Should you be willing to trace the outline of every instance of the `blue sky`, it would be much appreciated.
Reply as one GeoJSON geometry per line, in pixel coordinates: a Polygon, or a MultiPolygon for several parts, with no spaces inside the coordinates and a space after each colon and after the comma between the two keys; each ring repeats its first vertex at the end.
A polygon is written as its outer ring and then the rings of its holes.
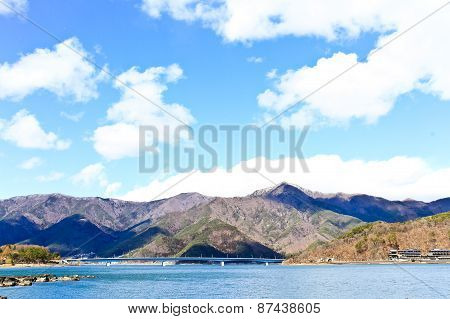
{"type": "MultiPolygon", "coordinates": [[[[392,198],[414,197],[427,200],[450,195],[449,175],[450,91],[448,78],[449,62],[433,51],[450,52],[443,40],[430,41],[428,50],[412,50],[409,42],[417,44],[428,31],[445,30],[450,10],[445,8],[425,26],[411,31],[409,36],[367,60],[367,54],[383,41],[396,34],[438,7],[440,1],[413,5],[398,17],[382,6],[365,11],[356,7],[351,14],[331,10],[315,21],[307,16],[309,1],[293,1],[289,10],[270,1],[253,15],[261,15],[257,23],[232,19],[246,12],[236,1],[217,1],[217,6],[194,10],[202,1],[157,1],[146,0],[112,1],[62,1],[4,0],[62,40],[75,47],[119,77],[134,67],[137,73],[128,74],[127,82],[147,88],[160,87],[161,93],[143,92],[147,96],[158,99],[172,111],[174,102],[181,105],[182,116],[195,128],[205,125],[261,123],[291,104],[296,97],[303,96],[347,67],[353,58],[362,62],[362,67],[347,78],[336,80],[337,84],[310,101],[297,106],[276,124],[288,123],[300,129],[306,124],[312,126],[302,150],[315,170],[306,176],[301,172],[267,175],[276,182],[284,180],[321,191],[365,192],[392,198]],[[161,66],[156,79],[143,79],[143,71],[161,66]],[[215,10],[225,10],[230,18],[214,18],[215,10]],[[167,80],[174,69],[183,71],[175,80],[167,80]],[[298,24],[288,13],[298,9],[298,24]],[[372,22],[371,15],[381,17],[379,23],[372,22]],[[275,77],[269,78],[266,74],[277,69],[275,77]]],[[[33,55],[40,49],[56,52],[57,41],[17,15],[0,8],[0,196],[4,198],[20,195],[57,192],[80,196],[109,196],[140,200],[150,199],[184,176],[175,172],[139,173],[137,157],[121,151],[129,147],[115,142],[121,136],[108,135],[108,142],[98,129],[118,125],[136,125],[137,119],[127,119],[128,109],[113,117],[107,112],[121,101],[135,102],[108,77],[93,69],[65,73],[58,70],[57,55],[44,59],[41,55],[30,65],[19,65],[23,57],[33,55]],[[15,115],[17,121],[34,118],[44,135],[45,141],[25,143],[24,131],[13,126],[15,115]],[[24,88],[23,71],[37,77],[24,88]],[[73,84],[92,81],[76,90],[73,84]],[[36,70],[41,61],[49,71],[36,70]],[[113,143],[119,150],[106,150],[113,143]]],[[[205,175],[179,185],[165,196],[184,191],[198,191],[212,195],[240,195],[271,184],[260,176],[246,177],[238,170],[229,174],[223,173],[205,175]]],[[[65,52],[63,58],[70,66],[88,68],[88,63],[70,57],[71,52],[65,52]]],[[[272,159],[287,150],[279,146],[273,151],[272,159]]],[[[223,167],[224,150],[220,148],[219,161],[223,167]]],[[[149,119],[158,111],[149,110],[149,119]]],[[[137,143],[131,136],[129,144],[137,143]]]]}

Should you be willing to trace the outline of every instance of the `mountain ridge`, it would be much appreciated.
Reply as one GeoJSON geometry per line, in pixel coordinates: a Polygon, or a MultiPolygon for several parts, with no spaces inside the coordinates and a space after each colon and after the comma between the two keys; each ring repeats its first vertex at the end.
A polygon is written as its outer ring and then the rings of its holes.
{"type": "Polygon", "coordinates": [[[210,197],[197,193],[183,193],[169,198],[146,202],[139,202],[97,197],[74,197],[56,193],[52,194],[20,196],[0,201],[0,244],[16,243],[11,241],[41,244],[51,247],[65,247],[59,251],[64,254],[74,250],[80,253],[92,252],[104,255],[138,253],[140,248],[147,247],[146,253],[158,253],[155,240],[168,247],[167,252],[171,254],[178,254],[197,242],[196,251],[203,249],[229,254],[234,252],[224,242],[216,238],[231,233],[241,242],[232,247],[247,247],[246,254],[257,254],[261,249],[269,254],[292,254],[302,250],[317,241],[330,241],[357,225],[378,220],[388,222],[401,222],[431,215],[450,210],[450,197],[428,203],[412,200],[392,201],[379,197],[362,194],[327,194],[308,190],[298,186],[286,183],[281,183],[276,186],[256,191],[247,196],[235,197],[210,197]],[[72,216],[89,221],[85,228],[101,232],[100,237],[109,239],[80,248],[72,243],[82,243],[75,239],[85,231],[78,219],[70,220],[72,216]],[[202,230],[204,235],[182,237],[183,230],[203,220],[218,228],[214,230],[202,230]],[[59,229],[62,238],[66,238],[66,242],[58,243],[58,232],[50,236],[48,228],[59,229]],[[64,231],[71,231],[71,222],[78,233],[71,237],[64,237],[64,231]],[[46,240],[45,236],[51,237],[52,241],[46,240]]]}

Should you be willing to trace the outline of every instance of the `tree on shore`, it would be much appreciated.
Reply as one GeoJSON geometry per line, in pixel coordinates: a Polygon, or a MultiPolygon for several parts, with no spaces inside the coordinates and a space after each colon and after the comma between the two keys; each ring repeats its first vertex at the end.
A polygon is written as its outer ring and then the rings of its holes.
{"type": "Polygon", "coordinates": [[[60,259],[59,254],[50,252],[47,248],[38,246],[14,245],[8,245],[0,248],[0,261],[11,264],[24,263],[30,263],[28,264],[37,263],[47,263],[52,260],[60,259]]]}

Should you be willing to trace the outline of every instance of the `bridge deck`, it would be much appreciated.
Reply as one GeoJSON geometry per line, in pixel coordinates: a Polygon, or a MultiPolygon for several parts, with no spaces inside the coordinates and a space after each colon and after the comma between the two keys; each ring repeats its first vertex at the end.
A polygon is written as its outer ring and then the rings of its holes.
{"type": "Polygon", "coordinates": [[[182,262],[224,262],[247,263],[282,263],[285,259],[253,258],[246,258],[218,257],[126,257],[122,258],[118,257],[119,258],[97,258],[75,259],[65,259],[62,261],[69,262],[98,263],[122,262],[143,261],[163,262],[167,261],[182,262]]]}

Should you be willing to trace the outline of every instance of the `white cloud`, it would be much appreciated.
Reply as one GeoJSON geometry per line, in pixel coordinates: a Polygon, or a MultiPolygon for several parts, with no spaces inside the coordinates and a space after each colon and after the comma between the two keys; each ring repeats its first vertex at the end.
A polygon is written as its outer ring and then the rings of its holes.
{"type": "Polygon", "coordinates": [[[60,172],[55,172],[52,172],[47,175],[42,175],[37,177],[36,179],[40,182],[52,182],[57,181],[63,178],[64,176],[64,174],[60,172]]]}
{"type": "Polygon", "coordinates": [[[115,183],[108,184],[105,190],[105,195],[109,195],[108,196],[115,194],[122,186],[123,185],[119,182],[113,182],[115,183]]]}
{"type": "Polygon", "coordinates": [[[67,47],[71,47],[83,56],[89,56],[77,38],[71,38],[61,43],[57,44],[53,50],[47,49],[36,49],[34,52],[21,56],[17,62],[10,64],[6,62],[0,65],[0,99],[8,99],[19,100],[36,91],[42,89],[49,91],[60,97],[72,97],[77,101],[86,101],[97,97],[97,83],[104,78],[103,74],[96,72],[95,67],[90,64],[79,55],[67,47]]]}
{"type": "Polygon", "coordinates": [[[247,60],[247,62],[258,64],[263,62],[263,58],[262,57],[258,57],[252,56],[253,57],[248,57],[247,60]]]}
{"type": "Polygon", "coordinates": [[[26,170],[30,170],[41,165],[42,165],[43,161],[41,158],[37,157],[33,157],[29,159],[22,162],[19,166],[19,168],[26,170]]]}
{"type": "Polygon", "coordinates": [[[98,127],[93,134],[92,139],[96,151],[108,160],[114,160],[126,157],[133,157],[138,155],[139,131],[139,125],[152,125],[162,134],[164,127],[168,127],[172,132],[177,126],[182,125],[177,119],[187,124],[191,124],[194,120],[189,110],[180,104],[172,103],[165,103],[163,96],[169,83],[174,83],[183,77],[183,71],[176,63],[167,67],[153,67],[141,72],[135,67],[131,68],[118,76],[119,81],[126,84],[149,99],[174,116],[174,118],[163,111],[152,103],[128,89],[124,87],[117,81],[114,86],[122,92],[120,100],[109,108],[107,112],[107,119],[111,124],[98,127]]]}
{"type": "Polygon", "coordinates": [[[109,183],[106,171],[106,169],[104,165],[100,163],[95,163],[97,164],[92,164],[85,167],[71,178],[73,183],[80,186],[85,187],[97,186],[103,188],[105,195],[111,195],[118,191],[122,184],[118,182],[109,183]]]}
{"type": "Polygon", "coordinates": [[[62,140],[54,132],[45,132],[36,117],[28,112],[27,110],[20,110],[8,121],[0,119],[0,138],[4,140],[12,143],[22,148],[49,149],[63,150],[69,148],[71,143],[69,140],[62,140]]]}
{"type": "MultiPolygon", "coordinates": [[[[296,184],[311,190],[329,193],[343,192],[348,193],[364,193],[392,199],[400,199],[413,198],[421,200],[431,200],[450,196],[450,168],[432,169],[423,159],[412,157],[394,157],[390,159],[381,161],[344,160],[337,155],[319,155],[306,159],[310,172],[304,174],[298,161],[292,160],[269,160],[261,159],[261,173],[268,178],[276,183],[286,182],[296,184]],[[266,167],[279,167],[283,162],[285,169],[280,172],[272,172],[266,167]],[[291,164],[296,170],[288,169],[291,164]]],[[[161,197],[169,197],[185,192],[197,192],[211,196],[240,196],[249,194],[256,190],[273,186],[273,184],[257,173],[248,173],[243,170],[241,165],[236,165],[230,173],[220,168],[213,173],[197,172],[188,177],[189,173],[179,174],[163,180],[154,180],[147,186],[136,188],[125,195],[123,199],[142,201],[149,200],[163,191],[170,188],[168,192],[164,193],[161,197]],[[186,179],[175,185],[184,178],[186,179]]],[[[254,167],[255,159],[247,163],[250,168],[254,167]]]]}
{"type": "Polygon", "coordinates": [[[107,185],[107,179],[104,164],[99,163],[89,165],[84,168],[78,173],[72,177],[72,181],[77,184],[84,186],[90,186],[94,184],[98,184],[103,187],[107,185]]]}
{"type": "Polygon", "coordinates": [[[123,123],[117,123],[111,125],[103,126],[96,129],[92,138],[95,150],[104,157],[109,160],[114,160],[137,155],[139,151],[139,128],[135,125],[123,123]]]}
{"type": "MultiPolygon", "coordinates": [[[[143,0],[142,9],[152,17],[157,18],[166,13],[176,20],[191,21],[200,21],[228,41],[248,42],[284,36],[317,36],[332,41],[344,38],[356,38],[363,32],[377,32],[381,34],[376,49],[380,47],[440,7],[448,3],[442,0],[420,1],[402,0],[393,2],[386,0],[364,2],[357,0],[345,0],[341,1],[287,0],[274,1],[270,0],[220,0],[207,2],[199,0],[143,0]]],[[[350,71],[312,96],[281,119],[282,124],[304,125],[313,123],[331,124],[344,123],[352,119],[360,119],[372,123],[390,111],[400,95],[419,89],[445,100],[450,99],[450,83],[447,79],[450,72],[450,46],[447,40],[450,26],[449,5],[418,25],[350,71]]],[[[267,110],[266,119],[286,108],[292,106],[362,58],[353,53],[337,53],[331,57],[319,59],[315,66],[289,70],[279,77],[272,71],[267,76],[276,80],[273,88],[258,95],[258,103],[267,110]]]]}
{"type": "Polygon", "coordinates": [[[12,9],[23,13],[27,9],[28,5],[28,1],[26,0],[2,0],[2,2],[0,2],[0,15],[6,15],[15,13],[8,7],[14,8],[12,9]],[[5,6],[4,2],[5,3],[7,4],[5,6]]]}
{"type": "MultiPolygon", "coordinates": [[[[434,95],[442,100],[450,100],[450,83],[447,78],[450,73],[450,63],[447,57],[450,56],[450,43],[439,40],[447,37],[447,31],[450,27],[450,6],[400,37],[353,68],[309,97],[299,105],[297,103],[336,76],[357,63],[359,57],[353,53],[348,54],[339,52],[328,58],[320,58],[313,67],[305,66],[296,70],[288,70],[283,74],[274,78],[274,87],[258,95],[258,102],[269,114],[274,115],[289,107],[294,106],[281,120],[282,125],[300,125],[320,123],[325,124],[343,124],[352,119],[360,119],[371,124],[391,110],[401,95],[417,90],[434,95]]],[[[388,35],[380,36],[375,51],[387,43],[399,34],[403,29],[388,35]]],[[[428,12],[424,7],[422,15],[428,12]]]]}
{"type": "Polygon", "coordinates": [[[201,21],[203,25],[212,29],[227,41],[239,41],[243,42],[267,39],[283,36],[319,36],[331,40],[344,37],[357,37],[361,32],[370,31],[384,32],[395,29],[400,29],[422,18],[425,14],[434,10],[446,2],[437,0],[424,1],[418,0],[402,0],[393,2],[386,0],[371,1],[347,0],[336,1],[330,0],[321,1],[309,0],[216,0],[211,1],[195,0],[142,0],[142,10],[153,18],[158,18],[165,12],[174,19],[188,22],[201,21]]]}
{"type": "Polygon", "coordinates": [[[60,116],[74,122],[78,122],[83,118],[84,114],[84,112],[73,113],[67,113],[63,111],[60,114],[60,116]]]}
{"type": "Polygon", "coordinates": [[[268,73],[267,71],[266,77],[269,79],[273,79],[277,77],[278,76],[277,72],[278,74],[278,70],[277,69],[274,69],[270,70],[268,73]]]}
{"type": "Polygon", "coordinates": [[[209,24],[215,24],[217,20],[219,20],[221,14],[226,13],[224,9],[221,5],[223,1],[212,1],[208,4],[198,0],[143,0],[142,2],[141,9],[151,17],[155,18],[159,18],[162,12],[168,12],[174,19],[188,21],[201,20],[209,24]],[[219,6],[212,6],[212,4],[219,4],[219,6]]]}

